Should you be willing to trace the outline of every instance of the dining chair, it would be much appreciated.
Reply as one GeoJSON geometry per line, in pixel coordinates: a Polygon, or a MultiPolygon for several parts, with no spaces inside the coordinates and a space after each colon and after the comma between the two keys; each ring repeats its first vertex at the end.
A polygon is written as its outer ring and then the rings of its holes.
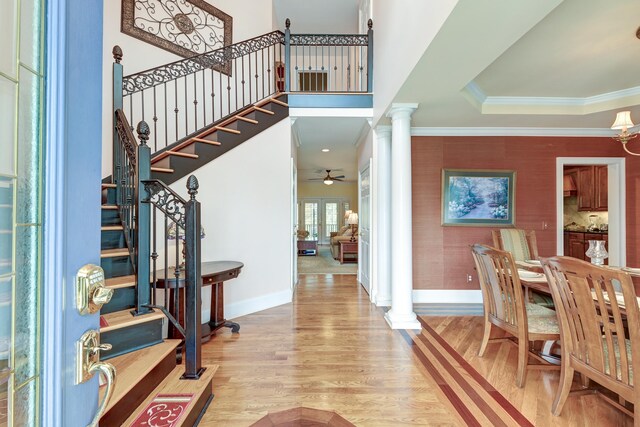
{"type": "MultiPolygon", "coordinates": [[[[494,247],[511,253],[515,261],[523,261],[537,259],[539,255],[537,245],[536,235],[534,230],[527,230],[510,228],[506,229],[492,230],[492,236],[494,247]]],[[[526,293],[530,301],[548,308],[554,308],[554,304],[552,298],[548,295],[534,291],[526,293]]]]}
{"type": "Polygon", "coordinates": [[[477,271],[483,297],[484,317],[484,333],[478,356],[483,356],[489,342],[505,341],[505,338],[491,338],[492,327],[495,326],[511,335],[511,340],[516,339],[518,348],[518,362],[516,378],[517,387],[523,387],[526,379],[527,369],[532,368],[541,369],[558,368],[549,364],[534,351],[533,342],[555,340],[559,340],[559,329],[555,311],[525,301],[523,289],[517,271],[516,265],[512,253],[476,243],[471,248],[477,271]],[[539,364],[529,364],[530,358],[536,359],[539,364]]]}
{"type": "MultiPolygon", "coordinates": [[[[560,414],[570,391],[575,371],[582,375],[584,386],[591,379],[617,394],[623,401],[619,402],[606,398],[625,413],[632,415],[630,411],[623,405],[624,401],[638,404],[638,395],[634,386],[634,373],[640,372],[640,310],[631,278],[626,272],[600,267],[572,257],[554,257],[541,260],[555,302],[560,324],[560,333],[562,345],[560,382],[552,406],[552,413],[556,416],[560,414]]],[[[640,426],[640,414],[634,420],[634,426],[640,426]]]]}

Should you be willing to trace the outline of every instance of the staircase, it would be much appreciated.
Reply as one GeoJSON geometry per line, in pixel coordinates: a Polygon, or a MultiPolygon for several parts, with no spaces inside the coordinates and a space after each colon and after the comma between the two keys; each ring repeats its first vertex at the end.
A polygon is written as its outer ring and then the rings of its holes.
{"type": "MultiPolygon", "coordinates": [[[[165,315],[158,309],[146,314],[134,315],[136,303],[136,277],[127,246],[123,227],[115,200],[116,184],[102,184],[102,192],[101,265],[105,272],[106,286],[114,291],[111,301],[101,308],[100,329],[101,341],[112,345],[111,351],[101,351],[101,360],[110,362],[116,369],[117,377],[113,394],[100,421],[100,427],[129,425],[146,409],[155,395],[162,394],[175,394],[177,389],[194,395],[187,414],[178,425],[194,425],[195,421],[204,411],[213,397],[211,382],[217,366],[207,366],[203,375],[196,381],[188,381],[186,387],[178,384],[185,369],[176,363],[180,355],[177,351],[183,340],[178,339],[163,339],[163,328],[167,322],[165,315]]],[[[101,387],[101,400],[105,390],[101,387]]]]}
{"type": "MultiPolygon", "coordinates": [[[[184,402],[181,418],[171,426],[196,425],[213,398],[211,382],[218,366],[201,366],[200,323],[200,205],[196,198],[199,184],[192,174],[186,182],[190,200],[183,199],[169,186],[289,116],[288,94],[297,90],[290,83],[291,71],[307,72],[304,66],[299,68],[295,52],[300,48],[303,53],[327,44],[348,57],[344,69],[339,71],[335,57],[326,77],[358,89],[353,93],[370,94],[372,75],[372,30],[366,35],[290,35],[288,19],[286,33],[276,31],[204,54],[127,76],[123,75],[123,51],[114,46],[113,85],[114,115],[113,174],[102,182],[101,265],[105,273],[107,287],[113,291],[112,300],[101,308],[101,342],[111,344],[110,350],[101,350],[100,359],[114,365],[117,375],[112,395],[100,420],[100,427],[128,425],[153,412],[153,405],[165,399],[184,402]],[[185,282],[185,295],[183,303],[170,308],[161,305],[159,294],[155,272],[164,269],[164,277],[169,277],[169,265],[180,265],[181,237],[185,255],[185,265],[170,272],[185,282]],[[168,260],[168,239],[175,239],[175,259],[168,260]],[[184,339],[166,339],[167,330],[179,331],[184,339]],[[138,120],[136,140],[131,124],[138,120]],[[169,235],[169,224],[176,228],[173,237],[169,235]]],[[[334,86],[334,92],[346,91],[334,86]]],[[[101,387],[101,399],[107,388],[101,387]]],[[[300,91],[309,92],[302,84],[300,91]]]]}

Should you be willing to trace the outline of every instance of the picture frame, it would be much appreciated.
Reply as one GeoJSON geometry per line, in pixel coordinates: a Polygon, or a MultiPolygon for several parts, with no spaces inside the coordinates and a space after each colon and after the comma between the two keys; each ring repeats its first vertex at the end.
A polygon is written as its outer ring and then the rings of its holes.
{"type": "Polygon", "coordinates": [[[500,227],[513,227],[515,223],[515,190],[516,172],[511,170],[483,170],[443,169],[442,176],[442,226],[477,226],[500,227]]]}

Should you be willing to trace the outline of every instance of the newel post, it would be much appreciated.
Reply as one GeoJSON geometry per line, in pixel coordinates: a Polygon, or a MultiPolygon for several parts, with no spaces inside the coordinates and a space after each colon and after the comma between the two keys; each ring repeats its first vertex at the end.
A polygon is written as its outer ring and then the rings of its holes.
{"type": "MultiPolygon", "coordinates": [[[[113,47],[112,53],[114,58],[113,71],[113,102],[112,115],[113,121],[112,125],[113,135],[112,160],[112,183],[117,184],[116,180],[120,176],[122,161],[120,158],[120,143],[118,133],[115,129],[116,123],[115,111],[123,108],[123,94],[122,90],[123,82],[123,67],[121,63],[123,55],[122,49],[117,45],[113,47]]],[[[120,194],[116,194],[116,200],[120,201],[120,194]]],[[[119,187],[116,192],[120,192],[119,187]]]]}
{"type": "Polygon", "coordinates": [[[290,20],[288,17],[285,22],[285,34],[284,38],[285,52],[285,89],[284,87],[285,92],[290,92],[290,67],[291,61],[290,30],[290,20]]]}
{"type": "Polygon", "coordinates": [[[368,19],[368,26],[367,39],[368,43],[367,52],[367,92],[372,94],[373,90],[373,53],[374,55],[373,47],[374,49],[373,40],[373,30],[372,28],[373,24],[372,19],[368,19]]]}
{"type": "Polygon", "coordinates": [[[135,250],[135,265],[137,281],[136,296],[136,306],[134,315],[146,314],[152,310],[147,307],[151,302],[150,287],[150,212],[151,208],[150,204],[143,201],[147,199],[147,192],[144,186],[143,181],[150,179],[150,148],[147,144],[151,130],[145,121],[140,121],[137,126],[137,130],[138,138],[140,142],[137,148],[137,154],[135,166],[136,170],[135,197],[136,210],[135,221],[135,240],[134,244],[135,250]]]}
{"type": "Polygon", "coordinates": [[[198,379],[203,371],[201,360],[201,289],[202,285],[201,268],[201,207],[196,198],[199,186],[197,178],[192,174],[187,181],[187,187],[190,197],[185,206],[185,246],[186,250],[185,271],[185,301],[186,305],[185,314],[185,325],[186,329],[185,344],[185,372],[183,378],[188,379],[198,379]]]}

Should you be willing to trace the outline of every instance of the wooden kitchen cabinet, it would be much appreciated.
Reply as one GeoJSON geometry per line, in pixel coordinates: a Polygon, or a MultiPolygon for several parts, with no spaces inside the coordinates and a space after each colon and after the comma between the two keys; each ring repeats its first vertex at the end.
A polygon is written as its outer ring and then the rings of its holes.
{"type": "MultiPolygon", "coordinates": [[[[589,245],[588,240],[605,240],[605,247],[608,251],[608,234],[597,233],[569,232],[564,232],[564,243],[565,255],[587,261],[591,260],[585,255],[585,253],[589,245]]],[[[605,264],[607,264],[607,260],[605,258],[605,264]]]]}
{"type": "Polygon", "coordinates": [[[608,211],[608,169],[607,165],[583,166],[577,169],[577,185],[578,207],[579,211],[608,211]]]}

